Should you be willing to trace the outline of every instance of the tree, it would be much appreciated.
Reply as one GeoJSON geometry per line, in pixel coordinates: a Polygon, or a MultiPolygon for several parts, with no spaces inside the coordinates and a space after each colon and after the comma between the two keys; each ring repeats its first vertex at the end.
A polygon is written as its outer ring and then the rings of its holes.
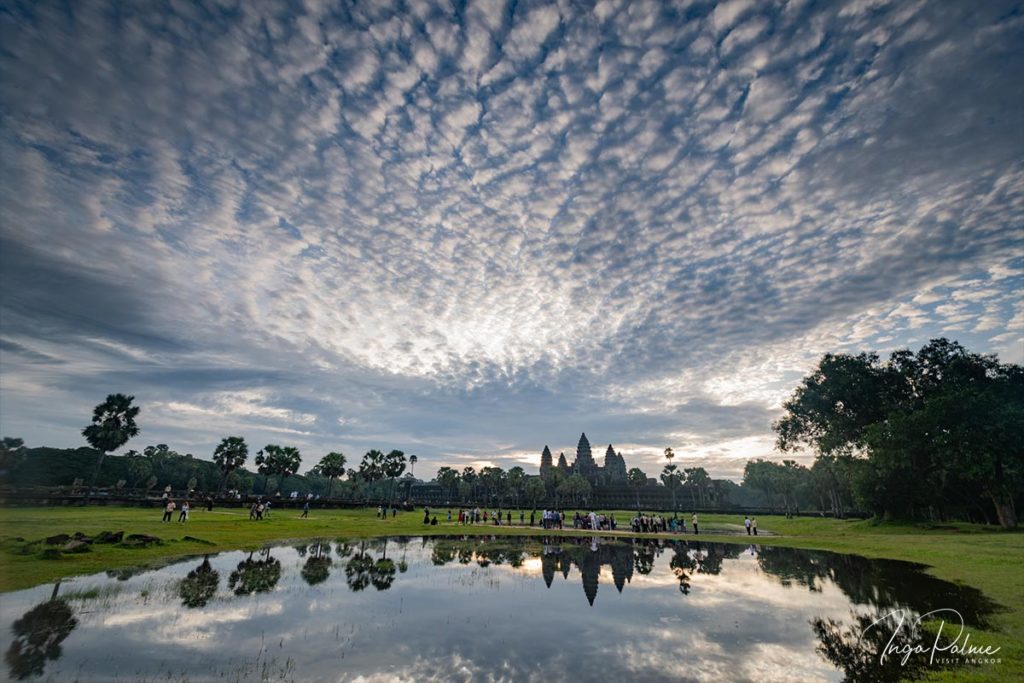
{"type": "Polygon", "coordinates": [[[385,477],[384,470],[385,455],[382,451],[375,449],[371,449],[365,453],[359,467],[359,473],[364,482],[371,483],[379,481],[385,477]]]}
{"type": "Polygon", "coordinates": [[[232,472],[243,466],[248,456],[248,447],[243,437],[231,436],[223,438],[214,451],[213,460],[219,467],[221,476],[217,491],[219,493],[223,491],[228,477],[232,472]]]}
{"type": "Polygon", "coordinates": [[[330,452],[324,456],[318,464],[313,468],[313,472],[318,475],[328,478],[329,482],[327,497],[330,498],[333,488],[333,482],[336,479],[345,475],[346,456],[340,452],[330,452]]]}
{"type": "Polygon", "coordinates": [[[519,508],[520,496],[525,478],[525,470],[520,466],[513,466],[506,474],[505,480],[511,491],[515,495],[516,508],[519,508]]]}
{"type": "Polygon", "coordinates": [[[394,484],[397,477],[401,476],[405,469],[406,463],[404,452],[400,450],[392,450],[384,457],[382,465],[382,473],[391,481],[390,492],[390,501],[393,501],[394,493],[394,484]]]}
{"type": "Polygon", "coordinates": [[[546,491],[544,480],[540,477],[531,477],[526,481],[525,488],[525,494],[533,509],[536,509],[537,503],[545,497],[546,491]]]}
{"type": "Polygon", "coordinates": [[[640,506],[639,493],[640,489],[647,485],[647,477],[645,473],[638,468],[634,467],[629,470],[627,474],[627,481],[629,486],[635,489],[637,511],[640,511],[640,506]]]}
{"type": "Polygon", "coordinates": [[[112,394],[107,396],[106,400],[94,408],[91,424],[85,427],[82,433],[90,445],[100,453],[85,499],[88,502],[97,480],[104,459],[107,453],[118,449],[139,433],[135,420],[141,408],[131,405],[135,397],[122,394],[112,394]]]}
{"type": "Polygon", "coordinates": [[[543,477],[549,492],[549,498],[553,496],[555,503],[555,509],[560,508],[560,496],[562,484],[567,477],[560,468],[551,468],[543,477]]]}
{"type": "Polygon", "coordinates": [[[294,447],[284,447],[269,443],[264,449],[258,452],[254,461],[257,466],[257,471],[267,477],[279,475],[277,490],[282,491],[284,480],[298,471],[301,463],[301,455],[298,449],[294,447]]]}
{"type": "Polygon", "coordinates": [[[412,453],[409,457],[410,473],[414,475],[414,469],[415,465],[418,461],[418,456],[412,453]]]}
{"type": "Polygon", "coordinates": [[[219,573],[213,569],[209,561],[208,556],[204,556],[204,560],[199,566],[192,570],[188,574],[179,584],[178,591],[184,606],[191,608],[203,607],[215,596],[219,583],[219,573]]]}
{"type": "Polygon", "coordinates": [[[669,459],[669,463],[664,467],[661,475],[661,479],[664,485],[670,489],[672,496],[672,501],[673,511],[678,510],[676,499],[676,491],[680,483],[680,474],[678,471],[678,466],[674,464],[669,459]]]}
{"type": "Polygon", "coordinates": [[[459,473],[451,467],[445,466],[439,469],[436,476],[436,480],[448,494],[448,500],[453,499],[455,490],[459,481],[459,473]]]}
{"type": "Polygon", "coordinates": [[[684,468],[685,481],[690,486],[691,492],[691,501],[696,507],[696,501],[692,498],[695,494],[700,502],[701,507],[706,507],[706,495],[711,482],[711,478],[703,467],[684,468]]]}
{"type": "Polygon", "coordinates": [[[809,448],[822,456],[850,456],[862,460],[866,466],[854,469],[854,493],[881,516],[944,516],[947,506],[971,506],[978,495],[987,498],[1001,525],[1012,529],[1017,523],[1015,504],[1024,490],[1024,369],[1017,365],[1000,363],[996,357],[971,353],[958,343],[936,338],[915,353],[899,349],[883,363],[875,353],[855,356],[826,354],[813,372],[803,380],[791,399],[784,404],[786,415],[774,425],[782,452],[809,448]]]}
{"type": "Polygon", "coordinates": [[[4,437],[0,443],[0,472],[9,472],[15,469],[24,459],[26,452],[23,440],[19,438],[4,437]]]}

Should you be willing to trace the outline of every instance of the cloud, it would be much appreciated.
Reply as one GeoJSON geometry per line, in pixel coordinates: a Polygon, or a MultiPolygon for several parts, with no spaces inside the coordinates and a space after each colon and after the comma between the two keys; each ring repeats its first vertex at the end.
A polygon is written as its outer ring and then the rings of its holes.
{"type": "Polygon", "coordinates": [[[216,4],[113,9],[102,2],[66,8],[44,2],[0,15],[0,247],[3,431],[35,443],[77,445],[79,423],[106,390],[134,393],[144,405],[143,438],[208,453],[228,429],[256,440],[291,437],[307,454],[394,446],[421,456],[421,472],[459,457],[508,465],[600,425],[606,441],[630,445],[635,461],[657,468],[655,454],[683,435],[694,459],[728,475],[738,454],[770,455],[771,425],[786,394],[824,351],[896,348],[945,333],[975,348],[1019,358],[1017,322],[1023,268],[1024,145],[1019,134],[1020,18],[999,1],[975,8],[886,3],[773,5],[735,0],[721,4],[599,3],[587,10],[564,3],[421,3],[407,13],[383,2],[342,8],[249,3],[230,13],[216,4]]]}

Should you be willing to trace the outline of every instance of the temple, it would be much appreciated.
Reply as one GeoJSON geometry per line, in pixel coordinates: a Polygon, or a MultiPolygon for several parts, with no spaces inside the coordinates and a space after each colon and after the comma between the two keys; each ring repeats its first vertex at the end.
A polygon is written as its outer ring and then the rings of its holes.
{"type": "Polygon", "coordinates": [[[610,443],[606,450],[603,465],[598,465],[593,455],[590,443],[584,432],[579,439],[575,457],[571,465],[567,461],[564,452],[560,454],[557,465],[552,465],[552,455],[549,447],[545,445],[541,458],[540,472],[542,476],[554,469],[558,469],[565,475],[579,474],[593,486],[608,486],[625,484],[627,480],[627,471],[623,456],[615,451],[610,443]]]}

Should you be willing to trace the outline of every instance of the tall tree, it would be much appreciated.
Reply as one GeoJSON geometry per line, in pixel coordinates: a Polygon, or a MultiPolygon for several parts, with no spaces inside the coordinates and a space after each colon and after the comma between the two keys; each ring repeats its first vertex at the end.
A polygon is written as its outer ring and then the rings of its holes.
{"type": "Polygon", "coordinates": [[[333,482],[336,479],[345,475],[346,456],[340,452],[330,452],[324,456],[318,464],[313,468],[313,472],[318,475],[328,478],[329,482],[327,497],[330,498],[333,490],[333,482]]]}
{"type": "Polygon", "coordinates": [[[391,450],[385,457],[382,466],[383,473],[391,482],[390,491],[390,495],[392,502],[394,496],[395,480],[404,472],[406,464],[406,460],[404,452],[400,450],[391,450]]]}
{"type": "Polygon", "coordinates": [[[638,512],[640,509],[640,504],[639,495],[640,489],[647,485],[647,476],[641,469],[634,467],[627,472],[627,481],[630,487],[634,489],[636,498],[636,506],[638,512]]]}
{"type": "Polygon", "coordinates": [[[411,454],[408,459],[410,468],[410,473],[414,475],[414,469],[415,465],[418,461],[418,456],[411,454]]]}
{"type": "Polygon", "coordinates": [[[664,467],[660,478],[665,486],[669,488],[672,496],[672,506],[674,512],[678,510],[676,498],[676,492],[680,482],[680,474],[678,471],[678,466],[674,464],[669,459],[669,463],[664,467]]]}
{"type": "Polygon", "coordinates": [[[509,488],[515,497],[516,505],[518,509],[520,502],[520,497],[525,479],[525,470],[520,466],[513,466],[506,474],[505,480],[509,488]]]}
{"type": "Polygon", "coordinates": [[[290,446],[284,447],[269,443],[264,449],[258,452],[254,460],[259,473],[268,477],[278,475],[278,492],[282,491],[284,481],[287,477],[295,474],[299,469],[301,462],[301,455],[298,449],[290,446]]]}
{"type": "Polygon", "coordinates": [[[213,460],[219,467],[221,476],[217,491],[223,492],[228,477],[232,472],[242,467],[248,456],[248,447],[243,437],[231,436],[223,438],[214,451],[213,460]]]}
{"type": "Polygon", "coordinates": [[[437,471],[436,480],[447,493],[449,502],[454,498],[455,489],[459,481],[459,473],[451,467],[443,466],[437,471]]]}
{"type": "Polygon", "coordinates": [[[958,343],[936,338],[915,353],[908,350],[895,351],[884,363],[874,353],[855,356],[827,354],[784,405],[787,414],[775,424],[780,451],[811,449],[820,457],[851,455],[865,460],[866,467],[858,469],[854,484],[858,497],[880,515],[932,516],[950,501],[964,500],[964,491],[973,491],[988,498],[1001,525],[1012,529],[1017,523],[1015,504],[1024,491],[1024,369],[1017,365],[1000,363],[996,357],[971,353],[958,343]]]}
{"type": "Polygon", "coordinates": [[[94,408],[91,424],[85,427],[82,433],[90,445],[100,453],[93,473],[85,500],[88,501],[95,486],[104,459],[107,453],[118,449],[140,432],[135,420],[141,408],[131,404],[135,397],[122,394],[112,394],[107,396],[106,400],[94,408]]]}
{"type": "Polygon", "coordinates": [[[531,508],[536,509],[537,505],[546,496],[546,490],[544,480],[540,477],[531,477],[526,481],[525,488],[525,494],[528,501],[530,502],[531,508]]]}

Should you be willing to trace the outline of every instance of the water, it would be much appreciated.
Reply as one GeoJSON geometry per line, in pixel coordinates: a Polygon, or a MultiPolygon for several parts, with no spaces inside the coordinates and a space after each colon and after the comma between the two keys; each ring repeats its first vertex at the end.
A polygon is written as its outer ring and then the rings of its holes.
{"type": "Polygon", "coordinates": [[[877,656],[893,629],[877,627],[858,640],[862,627],[898,608],[920,614],[943,607],[957,608],[968,625],[981,625],[992,607],[979,592],[930,578],[916,565],[821,552],[739,545],[579,539],[413,539],[321,542],[196,558],[148,573],[112,572],[0,596],[0,641],[9,678],[60,681],[373,681],[400,680],[649,681],[882,680],[915,674],[929,667],[926,656],[915,656],[904,667],[892,656],[882,666],[877,656]]]}

